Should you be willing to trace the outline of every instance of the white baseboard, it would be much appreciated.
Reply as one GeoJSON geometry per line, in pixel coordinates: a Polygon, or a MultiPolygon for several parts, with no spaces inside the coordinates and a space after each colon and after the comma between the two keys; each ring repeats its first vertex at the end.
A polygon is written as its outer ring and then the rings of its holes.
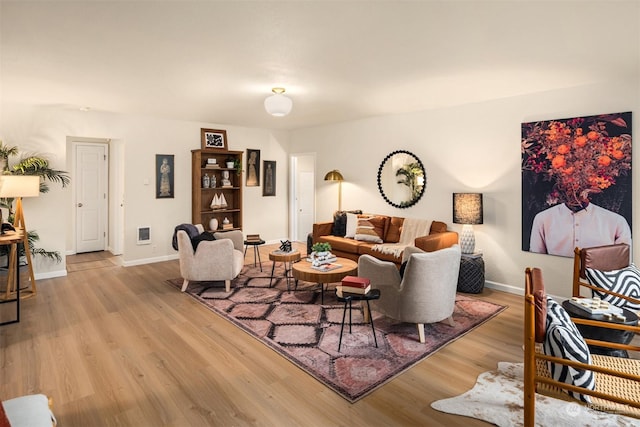
{"type": "Polygon", "coordinates": [[[179,258],[177,252],[176,254],[156,257],[152,258],[147,258],[130,261],[123,261],[122,266],[127,267],[141,265],[160,262],[173,260],[177,260],[179,258]]]}
{"type": "Polygon", "coordinates": [[[524,289],[513,286],[491,281],[485,281],[485,286],[489,288],[508,293],[510,293],[524,296],[524,289]]]}
{"type": "Polygon", "coordinates": [[[66,269],[64,270],[60,270],[52,271],[41,273],[35,273],[34,276],[36,280],[46,279],[67,276],[67,271],[66,269]]]}

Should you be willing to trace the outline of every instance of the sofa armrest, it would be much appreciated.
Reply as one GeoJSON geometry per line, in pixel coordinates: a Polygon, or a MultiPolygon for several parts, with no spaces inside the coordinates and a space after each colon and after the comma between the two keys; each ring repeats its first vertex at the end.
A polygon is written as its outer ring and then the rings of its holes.
{"type": "Polygon", "coordinates": [[[431,252],[450,247],[453,245],[458,243],[458,233],[453,231],[446,231],[431,234],[426,236],[422,236],[415,239],[414,244],[417,247],[427,252],[431,252]]]}
{"type": "Polygon", "coordinates": [[[313,239],[313,243],[317,242],[320,236],[332,235],[333,221],[329,222],[314,223],[312,233],[313,239]]]}

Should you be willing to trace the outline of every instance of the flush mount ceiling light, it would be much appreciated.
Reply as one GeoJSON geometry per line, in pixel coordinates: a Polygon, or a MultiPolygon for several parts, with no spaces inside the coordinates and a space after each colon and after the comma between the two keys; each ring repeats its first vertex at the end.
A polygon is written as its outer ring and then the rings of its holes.
{"type": "Polygon", "coordinates": [[[285,116],[291,112],[292,106],[292,100],[284,95],[285,89],[278,87],[272,89],[273,94],[265,99],[264,104],[266,111],[270,114],[278,117],[285,116]]]}

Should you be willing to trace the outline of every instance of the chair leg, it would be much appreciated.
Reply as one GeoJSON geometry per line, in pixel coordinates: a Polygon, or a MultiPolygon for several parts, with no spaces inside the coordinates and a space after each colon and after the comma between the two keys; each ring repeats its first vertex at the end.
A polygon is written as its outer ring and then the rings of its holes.
{"type": "Polygon", "coordinates": [[[228,294],[230,292],[231,282],[230,280],[225,280],[225,290],[228,294]]]}
{"type": "Polygon", "coordinates": [[[424,343],[426,342],[425,335],[424,324],[420,323],[417,324],[417,325],[420,343],[424,343]]]}
{"type": "Polygon", "coordinates": [[[183,284],[181,290],[181,292],[185,292],[188,286],[189,282],[187,279],[184,279],[183,284]]]}
{"type": "Polygon", "coordinates": [[[452,316],[449,316],[447,320],[447,321],[449,325],[449,326],[454,327],[456,326],[456,324],[452,316]]]}

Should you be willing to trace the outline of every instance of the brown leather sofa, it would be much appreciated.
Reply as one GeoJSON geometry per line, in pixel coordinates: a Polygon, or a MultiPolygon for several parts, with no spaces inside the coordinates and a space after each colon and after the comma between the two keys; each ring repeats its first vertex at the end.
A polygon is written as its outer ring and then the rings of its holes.
{"type": "MultiPolygon", "coordinates": [[[[322,222],[313,224],[312,239],[313,243],[320,242],[328,242],[332,248],[331,252],[337,256],[357,261],[360,255],[367,254],[379,259],[393,262],[399,267],[402,260],[402,253],[399,257],[371,249],[377,244],[333,235],[334,222],[322,222]]],[[[428,235],[416,237],[414,241],[415,246],[425,251],[430,252],[449,247],[458,243],[458,233],[447,229],[445,222],[433,221],[428,235]]],[[[398,243],[404,218],[381,215],[369,214],[373,217],[370,220],[374,226],[377,234],[383,239],[383,243],[398,243]]]]}

